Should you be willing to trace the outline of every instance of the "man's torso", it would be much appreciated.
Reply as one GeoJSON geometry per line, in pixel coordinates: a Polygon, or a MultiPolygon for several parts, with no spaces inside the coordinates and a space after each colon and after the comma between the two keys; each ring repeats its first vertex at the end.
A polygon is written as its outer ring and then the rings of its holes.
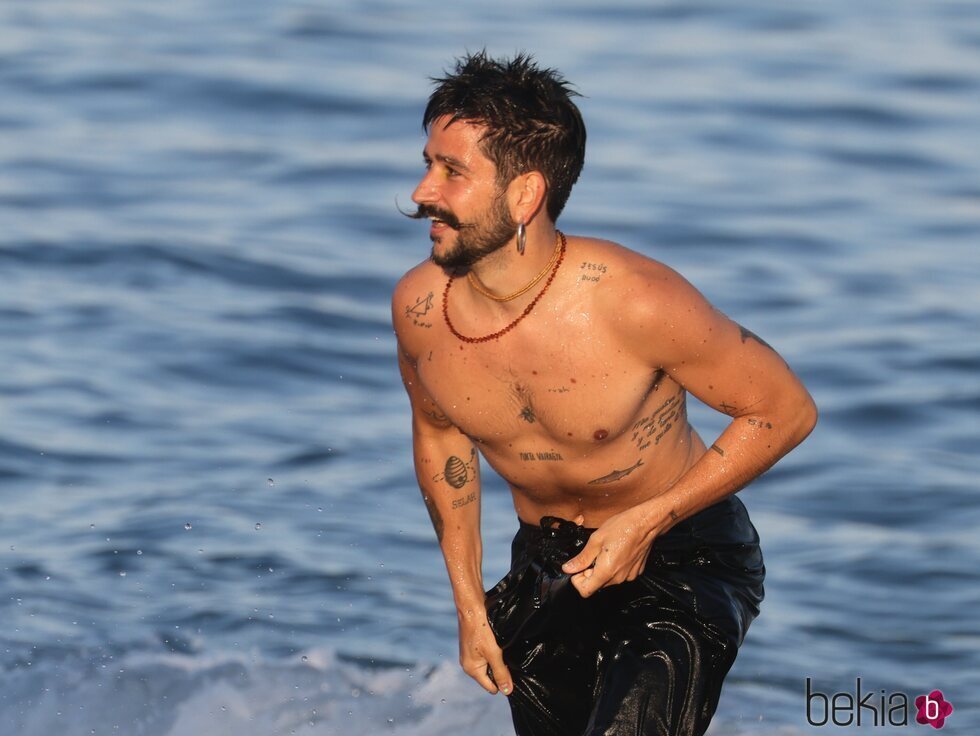
{"type": "MultiPolygon", "coordinates": [[[[597,526],[608,517],[669,488],[706,449],[687,421],[685,390],[635,348],[642,335],[628,338],[616,330],[617,308],[628,295],[621,291],[623,276],[642,256],[602,241],[575,238],[552,286],[530,314],[502,338],[478,344],[464,343],[449,331],[442,313],[442,295],[448,277],[429,262],[410,273],[411,283],[400,332],[404,349],[415,363],[420,382],[447,419],[474,442],[488,462],[511,486],[518,516],[533,523],[545,514],[573,518],[583,513],[586,526],[597,526]]],[[[449,292],[447,313],[458,331],[473,336],[486,334],[510,323],[516,315],[504,312],[470,289],[465,278],[456,278],[449,292]]]]}

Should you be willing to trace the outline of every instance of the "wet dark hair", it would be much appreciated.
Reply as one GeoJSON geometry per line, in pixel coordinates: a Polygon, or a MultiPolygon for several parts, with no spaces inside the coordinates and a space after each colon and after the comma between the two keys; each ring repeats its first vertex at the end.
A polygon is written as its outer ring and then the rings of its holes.
{"type": "Polygon", "coordinates": [[[580,112],[570,98],[578,95],[556,70],[539,68],[529,54],[521,53],[510,59],[492,59],[483,51],[457,59],[454,73],[431,80],[438,85],[429,99],[423,118],[423,128],[427,131],[435,120],[448,114],[453,121],[472,121],[486,126],[487,130],[481,141],[482,152],[496,165],[498,185],[506,186],[518,175],[536,170],[543,174],[548,184],[546,210],[552,221],[557,220],[583,167],[586,141],[586,130],[580,112]]]}

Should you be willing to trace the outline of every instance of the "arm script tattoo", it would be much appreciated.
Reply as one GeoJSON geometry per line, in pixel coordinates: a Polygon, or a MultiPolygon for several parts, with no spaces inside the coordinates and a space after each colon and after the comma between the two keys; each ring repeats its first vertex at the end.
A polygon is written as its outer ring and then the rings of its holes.
{"type": "Polygon", "coordinates": [[[464,497],[457,498],[452,500],[452,507],[454,510],[462,507],[467,505],[471,503],[477,499],[477,492],[472,492],[464,497]]]}

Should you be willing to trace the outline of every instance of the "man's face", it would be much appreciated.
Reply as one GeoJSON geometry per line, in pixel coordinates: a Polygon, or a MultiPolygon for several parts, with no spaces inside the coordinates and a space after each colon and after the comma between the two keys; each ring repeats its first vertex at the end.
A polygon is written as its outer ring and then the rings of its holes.
{"type": "Polygon", "coordinates": [[[428,216],[433,220],[429,235],[433,243],[431,259],[442,268],[465,268],[503,247],[515,236],[516,224],[510,216],[505,191],[497,186],[495,165],[480,151],[479,143],[484,127],[458,120],[446,127],[449,117],[440,117],[432,123],[423,154],[427,171],[412,196],[422,216],[428,216]]]}

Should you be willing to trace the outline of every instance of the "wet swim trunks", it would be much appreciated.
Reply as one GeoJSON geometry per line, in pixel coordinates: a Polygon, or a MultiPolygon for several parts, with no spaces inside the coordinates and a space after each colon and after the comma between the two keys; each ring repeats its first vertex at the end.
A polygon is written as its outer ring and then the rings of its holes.
{"type": "Polygon", "coordinates": [[[514,692],[508,697],[517,736],[700,736],[707,728],[716,708],[723,682],[762,600],[765,571],[757,533],[741,501],[733,495],[679,523],[655,540],[643,572],[636,580],[605,588],[583,600],[560,567],[583,548],[592,531],[556,517],[543,517],[539,526],[522,521],[512,544],[511,571],[486,595],[488,618],[514,680],[514,692]]]}

